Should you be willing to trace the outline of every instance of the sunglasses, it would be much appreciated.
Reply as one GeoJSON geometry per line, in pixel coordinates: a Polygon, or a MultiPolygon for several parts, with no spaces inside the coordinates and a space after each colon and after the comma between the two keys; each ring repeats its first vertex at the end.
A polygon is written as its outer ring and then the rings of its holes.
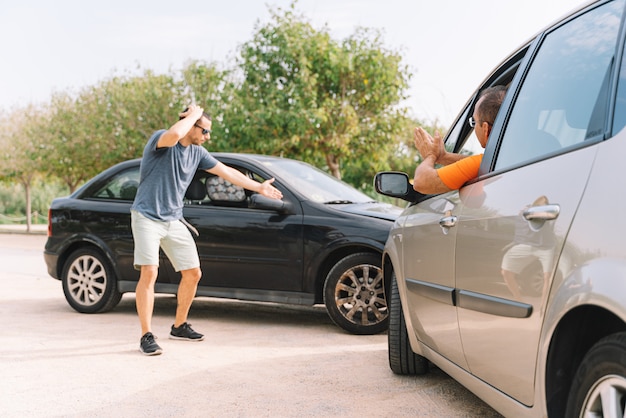
{"type": "Polygon", "coordinates": [[[200,129],[201,129],[203,135],[206,135],[211,133],[211,130],[203,128],[200,126],[196,124],[194,124],[194,126],[200,129]]]}

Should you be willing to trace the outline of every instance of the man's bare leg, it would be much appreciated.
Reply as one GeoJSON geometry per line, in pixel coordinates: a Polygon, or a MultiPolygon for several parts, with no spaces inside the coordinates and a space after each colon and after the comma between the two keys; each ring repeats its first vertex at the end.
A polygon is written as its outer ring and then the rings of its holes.
{"type": "Polygon", "coordinates": [[[202,275],[200,267],[181,271],[182,278],[178,288],[176,316],[174,326],[178,327],[187,321],[188,314],[193,300],[196,294],[198,283],[202,275]]]}
{"type": "Polygon", "coordinates": [[[136,288],[136,307],[140,322],[143,335],[151,331],[151,323],[154,305],[154,288],[158,275],[158,266],[148,265],[143,265],[141,268],[140,278],[136,288]]]}

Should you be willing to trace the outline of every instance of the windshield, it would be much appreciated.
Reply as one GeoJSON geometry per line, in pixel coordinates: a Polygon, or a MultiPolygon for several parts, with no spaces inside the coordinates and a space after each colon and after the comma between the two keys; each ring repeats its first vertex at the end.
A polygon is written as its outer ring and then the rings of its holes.
{"type": "Polygon", "coordinates": [[[291,160],[274,160],[262,162],[280,176],[282,181],[286,182],[290,187],[296,190],[305,196],[310,200],[322,203],[356,203],[371,202],[372,198],[357,190],[351,186],[308,164],[291,160]]]}

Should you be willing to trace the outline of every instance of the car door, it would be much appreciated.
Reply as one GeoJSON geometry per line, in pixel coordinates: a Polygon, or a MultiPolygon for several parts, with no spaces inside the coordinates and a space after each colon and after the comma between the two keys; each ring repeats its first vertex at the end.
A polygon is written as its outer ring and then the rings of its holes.
{"type": "Polygon", "coordinates": [[[525,404],[532,404],[538,347],[543,317],[558,258],[587,181],[597,150],[596,144],[602,140],[607,125],[608,99],[614,69],[613,65],[624,1],[608,3],[583,13],[547,34],[537,42],[538,48],[520,83],[512,85],[496,121],[484,158],[479,181],[466,187],[465,194],[482,197],[471,202],[460,199],[456,252],[456,295],[460,333],[465,356],[471,373],[525,404]]]}
{"type": "MultiPolygon", "coordinates": [[[[85,195],[81,197],[84,202],[81,218],[85,229],[98,236],[107,246],[114,260],[114,266],[118,275],[118,280],[132,283],[131,287],[134,289],[134,283],[139,277],[139,272],[134,269],[134,243],[130,226],[130,211],[139,183],[139,164],[137,163],[116,173],[85,191],[85,195]]],[[[159,272],[159,282],[167,282],[170,277],[166,268],[159,272]]],[[[161,252],[161,263],[165,260],[165,256],[161,252]]]]}
{"type": "MultiPolygon", "coordinates": [[[[231,289],[270,290],[289,292],[302,292],[303,247],[302,214],[297,198],[277,182],[273,184],[283,193],[285,201],[291,202],[292,211],[288,214],[280,214],[275,211],[248,207],[249,196],[243,200],[219,201],[187,202],[184,209],[185,219],[199,230],[199,237],[196,238],[203,274],[200,285],[213,288],[214,293],[220,293],[218,288],[231,289]]],[[[225,163],[261,181],[262,177],[250,167],[245,167],[225,160],[225,163]]]]}
{"type": "MultiPolygon", "coordinates": [[[[474,199],[468,192],[467,187],[460,190],[430,197],[408,208],[398,220],[402,227],[402,233],[391,237],[397,241],[397,247],[402,249],[402,276],[405,280],[409,311],[414,333],[420,341],[459,366],[468,369],[464,354],[458,326],[458,319],[456,305],[456,277],[455,252],[458,227],[456,227],[461,210],[468,201],[474,199]]],[[[477,98],[476,94],[457,119],[446,138],[446,150],[453,152],[468,155],[480,154],[484,151],[468,123],[468,117],[472,114],[477,98]]],[[[496,70],[485,83],[484,87],[496,84],[508,85],[514,77],[526,53],[526,47],[513,56],[510,60],[496,70]]]]}
{"type": "Polygon", "coordinates": [[[401,236],[397,235],[393,238],[400,241],[398,247],[402,249],[402,269],[406,286],[406,297],[414,333],[420,341],[461,367],[467,367],[463,354],[458,325],[456,309],[454,304],[455,270],[453,255],[458,228],[451,226],[459,205],[459,191],[454,191],[431,198],[406,210],[398,221],[403,225],[401,236]]]}

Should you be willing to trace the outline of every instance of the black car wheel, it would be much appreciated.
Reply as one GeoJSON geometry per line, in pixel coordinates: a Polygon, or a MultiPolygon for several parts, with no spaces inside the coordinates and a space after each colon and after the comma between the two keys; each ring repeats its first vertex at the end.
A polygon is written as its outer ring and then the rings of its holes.
{"type": "Polygon", "coordinates": [[[626,333],[622,332],[604,338],[594,345],[585,356],[575,376],[568,401],[566,416],[571,417],[624,417],[626,410],[626,333]]]}
{"type": "Polygon", "coordinates": [[[102,254],[95,249],[85,248],[74,251],[69,257],[64,266],[61,279],[66,300],[77,311],[83,313],[98,313],[110,310],[118,304],[122,295],[117,289],[117,280],[108,262],[102,254]]]}
{"type": "Polygon", "coordinates": [[[388,324],[388,312],[383,281],[380,255],[369,253],[356,253],[341,259],[330,271],[326,279],[324,289],[324,299],[327,310],[334,323],[345,330],[354,334],[367,335],[379,333],[385,330],[388,324]]]}
{"type": "Polygon", "coordinates": [[[389,305],[390,315],[388,335],[388,355],[390,368],[395,374],[404,375],[419,375],[427,373],[429,369],[429,365],[428,360],[424,357],[414,353],[411,348],[396,279],[395,273],[392,273],[390,294],[389,299],[389,305]]]}

